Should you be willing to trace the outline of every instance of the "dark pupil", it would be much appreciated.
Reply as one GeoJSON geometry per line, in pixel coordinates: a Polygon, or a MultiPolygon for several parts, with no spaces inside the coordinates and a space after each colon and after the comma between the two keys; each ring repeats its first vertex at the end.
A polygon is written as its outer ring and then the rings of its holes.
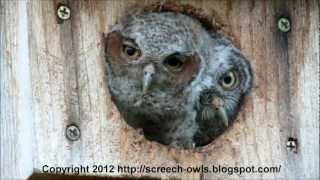
{"type": "Polygon", "coordinates": [[[183,63],[182,62],[182,61],[175,57],[171,57],[167,59],[166,62],[169,66],[176,67],[181,67],[183,63]]]}
{"type": "Polygon", "coordinates": [[[232,78],[229,74],[228,76],[225,76],[224,79],[223,79],[226,84],[230,84],[232,82],[232,78]]]}
{"type": "Polygon", "coordinates": [[[135,48],[131,47],[126,47],[126,49],[125,50],[127,55],[132,56],[135,54],[136,50],[135,48]]]}

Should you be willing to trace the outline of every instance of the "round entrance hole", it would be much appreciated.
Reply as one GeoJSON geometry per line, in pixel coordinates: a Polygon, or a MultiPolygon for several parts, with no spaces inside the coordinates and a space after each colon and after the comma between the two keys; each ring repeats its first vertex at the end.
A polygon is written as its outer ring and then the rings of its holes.
{"type": "Polygon", "coordinates": [[[108,86],[113,101],[126,122],[131,126],[142,131],[147,139],[176,148],[191,149],[209,144],[229,127],[236,116],[246,94],[250,91],[253,79],[249,62],[233,44],[227,36],[217,31],[217,27],[210,25],[203,15],[197,16],[198,11],[188,6],[162,5],[161,8],[154,5],[125,14],[113,27],[106,37],[106,58],[108,86]],[[131,53],[127,53],[128,48],[131,53]]]}

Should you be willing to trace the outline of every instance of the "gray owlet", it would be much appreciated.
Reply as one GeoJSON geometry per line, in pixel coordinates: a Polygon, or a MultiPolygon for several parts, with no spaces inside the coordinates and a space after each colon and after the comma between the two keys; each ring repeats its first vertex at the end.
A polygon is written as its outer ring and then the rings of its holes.
{"type": "Polygon", "coordinates": [[[197,19],[177,12],[144,12],[124,16],[112,29],[106,38],[106,59],[108,86],[113,101],[127,123],[137,129],[142,129],[146,138],[169,146],[187,149],[208,144],[228,127],[236,115],[244,95],[248,93],[252,85],[252,77],[250,65],[243,55],[232,44],[227,38],[220,34],[206,30],[197,19]]]}

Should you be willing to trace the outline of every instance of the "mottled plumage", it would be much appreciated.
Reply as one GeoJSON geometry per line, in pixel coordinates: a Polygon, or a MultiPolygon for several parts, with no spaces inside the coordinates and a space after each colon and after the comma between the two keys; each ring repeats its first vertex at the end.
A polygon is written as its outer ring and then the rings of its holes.
{"type": "Polygon", "coordinates": [[[142,12],[124,16],[120,22],[116,24],[106,38],[106,57],[108,85],[113,100],[127,123],[135,128],[142,129],[146,138],[171,146],[183,148],[189,148],[207,144],[224,131],[230,123],[235,115],[243,97],[250,89],[252,82],[250,66],[238,49],[234,47],[230,41],[222,35],[212,32],[208,32],[199,21],[194,18],[175,12],[142,12]],[[238,82],[230,87],[234,79],[238,82]]]}

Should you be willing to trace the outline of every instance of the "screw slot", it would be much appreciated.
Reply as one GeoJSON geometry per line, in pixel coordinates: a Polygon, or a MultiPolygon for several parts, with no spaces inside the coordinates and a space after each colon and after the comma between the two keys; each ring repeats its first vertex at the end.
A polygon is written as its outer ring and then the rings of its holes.
{"type": "Polygon", "coordinates": [[[60,5],[57,9],[57,14],[58,18],[62,20],[66,20],[70,18],[71,16],[71,12],[70,8],[66,5],[60,5]]]}
{"type": "Polygon", "coordinates": [[[73,141],[77,141],[80,137],[80,129],[78,128],[79,127],[73,124],[70,125],[68,125],[66,129],[66,136],[68,140],[73,141]]]}
{"type": "Polygon", "coordinates": [[[278,24],[278,29],[282,32],[286,33],[290,31],[291,29],[291,23],[289,19],[285,17],[281,17],[280,19],[279,17],[278,24]]]}
{"type": "Polygon", "coordinates": [[[297,139],[292,137],[289,137],[286,144],[287,150],[292,152],[297,153],[297,139]]]}

